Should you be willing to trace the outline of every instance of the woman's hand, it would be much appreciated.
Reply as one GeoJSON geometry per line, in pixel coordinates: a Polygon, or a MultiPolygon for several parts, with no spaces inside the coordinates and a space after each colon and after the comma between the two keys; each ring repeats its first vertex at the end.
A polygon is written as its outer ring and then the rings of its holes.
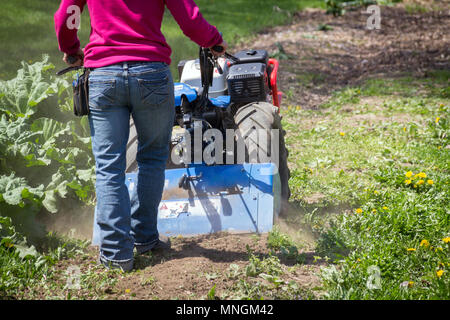
{"type": "Polygon", "coordinates": [[[63,59],[63,61],[69,65],[69,66],[74,67],[78,66],[82,66],[84,61],[84,53],[82,49],[80,48],[79,48],[76,54],[72,55],[69,56],[69,55],[65,53],[63,59]],[[75,62],[71,61],[68,60],[73,58],[77,59],[75,62]]]}
{"type": "Polygon", "coordinates": [[[211,52],[217,57],[224,55],[228,47],[228,45],[226,41],[225,40],[220,44],[210,48],[211,52]],[[224,49],[220,52],[216,51],[213,49],[216,47],[221,47],[224,49]]]}

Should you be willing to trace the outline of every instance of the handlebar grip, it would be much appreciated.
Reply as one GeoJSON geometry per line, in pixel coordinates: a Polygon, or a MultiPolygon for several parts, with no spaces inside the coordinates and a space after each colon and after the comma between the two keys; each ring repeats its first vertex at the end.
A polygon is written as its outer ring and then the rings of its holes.
{"type": "Polygon", "coordinates": [[[213,50],[218,53],[222,53],[224,51],[224,47],[219,45],[215,45],[217,46],[212,47],[213,50]]]}
{"type": "Polygon", "coordinates": [[[71,64],[74,64],[79,59],[78,56],[74,56],[72,55],[67,57],[67,61],[71,64]]]}

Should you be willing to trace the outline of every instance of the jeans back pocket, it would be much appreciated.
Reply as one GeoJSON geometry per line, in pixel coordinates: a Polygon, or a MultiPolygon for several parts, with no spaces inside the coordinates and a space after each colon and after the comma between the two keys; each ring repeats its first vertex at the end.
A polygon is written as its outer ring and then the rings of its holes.
{"type": "Polygon", "coordinates": [[[116,79],[111,79],[109,80],[89,80],[89,101],[90,107],[97,108],[111,106],[115,104],[116,94],[116,79]]]}
{"type": "Polygon", "coordinates": [[[142,79],[137,79],[139,86],[140,97],[142,104],[147,105],[153,107],[157,107],[164,104],[168,103],[170,90],[169,89],[169,77],[165,71],[160,73],[150,74],[146,78],[142,79]]]}

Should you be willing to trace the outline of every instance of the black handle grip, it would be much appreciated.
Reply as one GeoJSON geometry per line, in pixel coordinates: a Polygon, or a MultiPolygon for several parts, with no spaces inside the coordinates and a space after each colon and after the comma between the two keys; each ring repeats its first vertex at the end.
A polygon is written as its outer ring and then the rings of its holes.
{"type": "Polygon", "coordinates": [[[79,56],[76,56],[72,55],[70,56],[69,57],[68,55],[67,60],[69,64],[73,64],[79,60],[79,56]]]}
{"type": "Polygon", "coordinates": [[[224,51],[224,47],[219,45],[217,45],[212,48],[215,52],[220,53],[222,53],[224,51]]]}

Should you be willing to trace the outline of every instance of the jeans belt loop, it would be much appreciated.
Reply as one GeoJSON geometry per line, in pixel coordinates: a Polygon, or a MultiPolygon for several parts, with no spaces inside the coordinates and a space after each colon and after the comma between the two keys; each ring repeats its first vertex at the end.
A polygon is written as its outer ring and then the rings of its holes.
{"type": "Polygon", "coordinates": [[[127,62],[124,62],[123,65],[124,73],[124,75],[127,79],[128,75],[128,71],[129,67],[127,62]]]}

